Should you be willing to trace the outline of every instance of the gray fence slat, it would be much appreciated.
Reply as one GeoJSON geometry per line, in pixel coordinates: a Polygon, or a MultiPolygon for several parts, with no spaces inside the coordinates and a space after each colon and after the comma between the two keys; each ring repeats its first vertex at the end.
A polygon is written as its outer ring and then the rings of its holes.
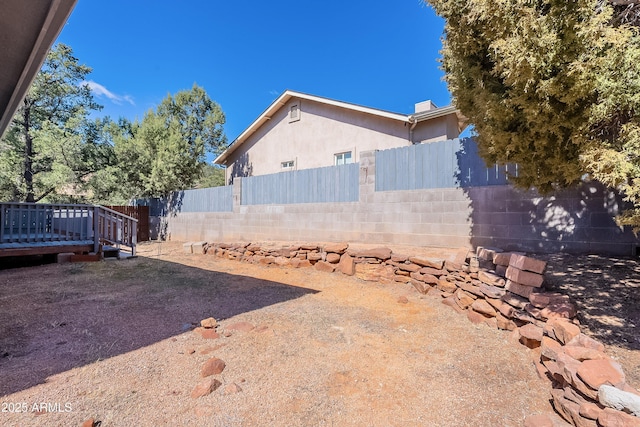
{"type": "Polygon", "coordinates": [[[479,156],[476,143],[470,138],[420,144],[378,151],[376,153],[376,172],[375,187],[376,191],[408,190],[438,188],[449,188],[508,184],[508,173],[517,177],[517,165],[497,166],[487,167],[483,159],[479,156]]]}
{"type": "Polygon", "coordinates": [[[274,204],[319,203],[342,202],[354,202],[359,200],[359,163],[278,173],[274,174],[243,178],[241,202],[243,205],[274,204]]]}

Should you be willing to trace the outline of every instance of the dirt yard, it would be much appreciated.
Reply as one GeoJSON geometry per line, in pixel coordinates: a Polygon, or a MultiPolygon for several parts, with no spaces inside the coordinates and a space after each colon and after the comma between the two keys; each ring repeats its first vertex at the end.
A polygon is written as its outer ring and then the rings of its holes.
{"type": "MultiPolygon", "coordinates": [[[[532,362],[535,353],[516,343],[510,333],[474,325],[433,297],[419,295],[409,284],[383,285],[314,270],[256,266],[204,256],[182,254],[180,243],[150,243],[141,246],[138,259],[81,264],[48,265],[0,271],[0,426],[78,426],[92,417],[103,427],[171,425],[234,426],[272,425],[277,426],[520,426],[526,415],[550,412],[548,381],[539,380],[532,362]],[[223,359],[227,367],[215,377],[222,384],[209,395],[192,399],[191,392],[201,380],[202,365],[212,357],[223,359]],[[219,320],[221,337],[207,340],[192,330],[200,320],[212,316],[219,320]]],[[[609,268],[624,276],[604,291],[581,280],[560,280],[588,259],[553,259],[550,271],[554,287],[580,287],[579,305],[603,305],[597,311],[587,310],[585,329],[603,341],[624,366],[631,385],[640,385],[639,343],[635,328],[637,317],[640,268],[634,260],[625,268],[609,268]],[[605,309],[611,298],[613,315],[608,319],[605,309]],[[611,334],[603,330],[608,321],[611,334]]],[[[597,259],[602,270],[616,261],[597,259]]]]}

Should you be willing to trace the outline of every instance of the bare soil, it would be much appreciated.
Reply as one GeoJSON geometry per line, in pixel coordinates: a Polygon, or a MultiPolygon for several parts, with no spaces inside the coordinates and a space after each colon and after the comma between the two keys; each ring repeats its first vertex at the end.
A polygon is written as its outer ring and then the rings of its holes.
{"type": "MultiPolygon", "coordinates": [[[[208,426],[273,425],[300,426],[400,426],[423,425],[452,426],[520,426],[527,415],[550,412],[548,381],[539,380],[532,362],[537,354],[516,343],[511,333],[475,325],[434,298],[420,295],[406,284],[381,285],[338,274],[252,265],[200,255],[185,255],[179,242],[141,244],[138,259],[94,263],[49,265],[0,271],[0,426],[74,426],[92,417],[103,426],[201,425],[208,426]],[[211,394],[194,400],[189,393],[201,381],[200,368],[212,356],[226,361],[226,369],[216,377],[223,384],[211,394]],[[191,330],[202,319],[212,316],[220,321],[221,338],[207,340],[191,330]],[[246,333],[229,327],[243,320],[257,327],[246,333]],[[232,383],[240,387],[240,392],[230,392],[232,383]],[[398,302],[404,295],[409,303],[398,302]]],[[[636,261],[567,257],[550,259],[551,284],[575,295],[583,311],[584,330],[606,343],[610,352],[622,362],[631,385],[640,385],[637,325],[640,267],[636,261]],[[586,268],[605,272],[585,274],[586,268]]],[[[393,248],[408,253],[415,253],[418,248],[393,248]]]]}

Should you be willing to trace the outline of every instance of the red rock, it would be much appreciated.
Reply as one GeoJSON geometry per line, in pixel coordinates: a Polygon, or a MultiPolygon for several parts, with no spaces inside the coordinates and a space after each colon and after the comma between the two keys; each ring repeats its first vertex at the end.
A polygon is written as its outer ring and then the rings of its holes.
{"type": "Polygon", "coordinates": [[[423,267],[421,267],[416,264],[411,263],[409,264],[401,263],[396,266],[401,270],[406,271],[411,273],[416,272],[417,272],[423,267]]]}
{"type": "Polygon", "coordinates": [[[463,264],[465,263],[467,258],[468,258],[469,249],[464,247],[462,247],[457,250],[452,261],[457,264],[463,264]]]}
{"type": "Polygon", "coordinates": [[[219,374],[224,370],[226,366],[225,362],[220,359],[216,358],[211,358],[204,363],[201,372],[201,377],[206,377],[219,374]]]}
{"type": "Polygon", "coordinates": [[[331,273],[335,271],[336,267],[335,265],[325,261],[319,261],[315,264],[314,268],[319,271],[331,273]]]}
{"type": "Polygon", "coordinates": [[[505,317],[501,314],[497,312],[496,319],[496,325],[499,329],[512,331],[516,329],[517,325],[511,320],[505,317]]]}
{"type": "Polygon", "coordinates": [[[414,279],[413,278],[410,282],[418,292],[422,294],[426,294],[429,290],[429,286],[422,282],[414,279]]]}
{"type": "Polygon", "coordinates": [[[551,391],[552,397],[552,403],[555,410],[567,421],[571,424],[575,425],[574,417],[579,417],[579,405],[565,398],[562,389],[554,389],[551,391]]]}
{"type": "Polygon", "coordinates": [[[482,314],[476,311],[472,310],[467,310],[466,313],[467,313],[467,317],[472,323],[477,324],[483,323],[487,320],[487,316],[485,316],[482,314]]]}
{"type": "Polygon", "coordinates": [[[496,310],[487,302],[483,299],[477,299],[472,303],[471,308],[476,311],[488,317],[495,317],[496,313],[496,310]]]}
{"type": "Polygon", "coordinates": [[[581,365],[577,372],[577,374],[583,382],[584,382],[590,387],[596,390],[602,385],[605,384],[619,387],[623,385],[625,381],[625,375],[620,365],[616,362],[610,359],[601,359],[597,360],[585,360],[581,365]]]}
{"type": "Polygon", "coordinates": [[[423,267],[418,271],[420,274],[436,276],[437,277],[448,274],[447,270],[433,268],[431,267],[423,267]]]}
{"type": "Polygon", "coordinates": [[[569,297],[563,294],[555,292],[535,292],[530,294],[529,299],[530,303],[534,306],[538,308],[544,308],[552,303],[569,302],[569,297]]]}
{"type": "Polygon", "coordinates": [[[311,267],[312,265],[312,264],[309,260],[305,259],[303,260],[302,260],[298,263],[297,264],[297,268],[304,268],[311,267]]]}
{"type": "Polygon", "coordinates": [[[534,287],[538,288],[541,287],[544,281],[544,277],[542,275],[518,269],[510,265],[507,269],[506,274],[506,278],[512,281],[528,287],[534,287]]]}
{"type": "Polygon", "coordinates": [[[435,285],[437,284],[439,279],[436,276],[428,274],[422,274],[418,272],[413,272],[409,274],[413,279],[424,282],[428,284],[435,285]]]}
{"type": "Polygon", "coordinates": [[[324,251],[330,253],[342,254],[348,249],[349,245],[347,242],[342,242],[338,243],[330,243],[325,245],[324,247],[324,251]]]}
{"type": "Polygon", "coordinates": [[[554,339],[547,336],[543,336],[541,343],[541,355],[551,360],[557,360],[559,352],[563,352],[563,348],[561,344],[554,339]]]}
{"type": "Polygon", "coordinates": [[[511,280],[507,280],[506,285],[506,289],[514,294],[515,294],[527,299],[528,304],[528,299],[531,293],[533,292],[534,288],[530,286],[526,286],[511,280]]]}
{"type": "Polygon", "coordinates": [[[526,299],[519,295],[509,292],[508,292],[502,297],[502,301],[516,308],[522,309],[529,303],[528,299],[526,299]]]}
{"type": "Polygon", "coordinates": [[[229,330],[233,330],[243,332],[247,332],[252,331],[255,327],[254,325],[250,323],[245,321],[240,321],[242,322],[237,322],[227,326],[226,327],[225,329],[229,330]]]}
{"type": "Polygon", "coordinates": [[[452,308],[457,312],[460,313],[465,312],[458,305],[454,297],[450,296],[452,297],[447,297],[442,299],[442,304],[446,305],[452,308]]]}
{"type": "Polygon", "coordinates": [[[383,247],[376,248],[365,250],[358,252],[357,257],[368,258],[376,258],[382,260],[386,260],[391,258],[391,249],[383,247]]]}
{"type": "Polygon", "coordinates": [[[344,274],[351,276],[355,275],[355,265],[353,257],[345,253],[341,256],[340,261],[338,265],[338,269],[344,274]]]}
{"type": "Polygon", "coordinates": [[[483,271],[478,271],[478,280],[486,284],[499,287],[504,287],[506,283],[504,279],[495,274],[483,271]]]}
{"type": "Polygon", "coordinates": [[[415,279],[413,279],[407,276],[401,275],[395,275],[393,279],[395,282],[404,283],[408,283],[415,279]]]}
{"type": "Polygon", "coordinates": [[[510,262],[511,257],[514,253],[517,254],[521,254],[523,253],[515,252],[501,252],[503,253],[499,253],[495,254],[492,260],[494,264],[502,266],[508,266],[510,262]]]}
{"type": "Polygon", "coordinates": [[[506,274],[507,266],[500,265],[496,265],[495,270],[495,274],[499,276],[504,278],[506,274]]]}
{"type": "Polygon", "coordinates": [[[94,427],[95,425],[95,419],[93,418],[91,418],[86,420],[82,423],[81,427],[94,427]]]}
{"type": "Polygon", "coordinates": [[[379,281],[381,277],[384,272],[384,267],[378,264],[358,263],[360,264],[355,264],[355,276],[362,280],[369,281],[379,281]]]}
{"type": "Polygon", "coordinates": [[[463,265],[452,261],[446,260],[445,260],[444,264],[444,268],[450,272],[459,272],[463,270],[463,265]]]}
{"type": "Polygon", "coordinates": [[[403,263],[408,260],[408,256],[405,255],[392,253],[391,258],[392,261],[394,262],[403,263]]]}
{"type": "Polygon", "coordinates": [[[540,274],[544,272],[547,263],[544,261],[518,254],[511,254],[509,265],[517,268],[523,270],[540,274]]]}
{"type": "Polygon", "coordinates": [[[400,304],[407,304],[409,301],[407,297],[405,296],[400,296],[397,301],[400,304]]]}
{"type": "Polygon", "coordinates": [[[586,402],[581,404],[579,409],[579,413],[582,417],[596,421],[603,409],[598,406],[596,403],[586,402]]]}
{"type": "Polygon", "coordinates": [[[341,258],[341,257],[339,254],[335,253],[327,253],[326,258],[326,262],[333,264],[335,264],[339,262],[341,258]]]}
{"type": "Polygon", "coordinates": [[[581,333],[576,336],[566,343],[566,345],[576,345],[581,346],[599,351],[604,352],[605,349],[603,344],[597,341],[592,338],[587,336],[581,333]]]}
{"type": "Polygon", "coordinates": [[[484,295],[478,286],[468,282],[459,282],[459,284],[460,288],[464,290],[470,294],[475,296],[478,297],[484,297],[484,295]]]}
{"type": "Polygon", "coordinates": [[[267,257],[263,257],[259,258],[259,263],[265,265],[267,265],[275,263],[275,257],[271,256],[265,256],[267,257]]]}
{"type": "Polygon", "coordinates": [[[284,267],[289,266],[291,265],[291,261],[290,258],[282,256],[278,256],[277,258],[276,256],[274,263],[279,266],[284,267]]]}
{"type": "Polygon", "coordinates": [[[225,388],[225,393],[228,394],[234,394],[238,393],[242,391],[242,388],[238,385],[235,383],[229,383],[225,388]]]}
{"type": "Polygon", "coordinates": [[[217,325],[217,321],[213,317],[209,317],[209,318],[201,320],[200,324],[201,324],[202,327],[207,328],[215,328],[217,325]]]}
{"type": "Polygon", "coordinates": [[[212,378],[207,378],[196,385],[191,392],[191,398],[197,399],[197,398],[205,396],[211,393],[219,387],[220,387],[221,383],[219,380],[212,378]]]}
{"type": "Polygon", "coordinates": [[[500,298],[505,295],[506,291],[502,288],[495,286],[489,285],[485,283],[482,283],[479,287],[480,291],[489,298],[500,298]]]}
{"type": "Polygon", "coordinates": [[[457,287],[455,283],[447,281],[448,280],[439,279],[437,284],[436,287],[440,290],[444,292],[454,293],[458,288],[457,287]]]}
{"type": "Polygon", "coordinates": [[[598,417],[598,425],[602,427],[640,427],[640,418],[609,408],[605,408],[598,417]]]}
{"type": "Polygon", "coordinates": [[[462,289],[458,289],[454,294],[456,301],[458,305],[461,309],[465,309],[472,305],[475,299],[470,295],[462,289]]]}
{"type": "Polygon", "coordinates": [[[546,318],[562,318],[569,319],[574,318],[577,314],[577,307],[572,302],[567,301],[561,302],[551,303],[543,309],[541,311],[541,315],[546,318]]]}
{"type": "Polygon", "coordinates": [[[591,360],[606,359],[607,357],[604,353],[593,349],[580,346],[567,345],[563,347],[563,351],[568,355],[573,358],[580,361],[591,360]]]}
{"type": "Polygon", "coordinates": [[[321,254],[317,252],[311,252],[307,254],[307,259],[310,261],[317,261],[322,260],[322,254],[321,254]]]}
{"type": "Polygon", "coordinates": [[[420,266],[433,268],[438,270],[442,270],[444,265],[444,261],[436,259],[419,257],[409,257],[409,261],[420,266]]]}
{"type": "Polygon", "coordinates": [[[553,329],[554,335],[559,342],[563,344],[567,344],[574,338],[580,334],[580,330],[578,326],[568,321],[561,319],[553,319],[546,322],[553,329]]]}
{"type": "Polygon", "coordinates": [[[541,342],[543,337],[543,333],[542,328],[536,326],[532,324],[528,324],[519,328],[520,339],[519,339],[521,343],[529,348],[537,348],[541,346],[541,342]]]}

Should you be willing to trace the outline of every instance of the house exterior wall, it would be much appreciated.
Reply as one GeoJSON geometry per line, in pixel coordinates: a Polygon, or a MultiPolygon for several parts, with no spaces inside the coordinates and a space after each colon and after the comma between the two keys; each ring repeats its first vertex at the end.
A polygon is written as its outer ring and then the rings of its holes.
{"type": "Polygon", "coordinates": [[[282,167],[283,162],[294,161],[294,170],[333,166],[335,162],[335,153],[351,152],[351,162],[359,162],[359,152],[378,150],[410,145],[412,134],[414,141],[425,142],[445,140],[457,137],[457,133],[453,135],[450,121],[454,123],[457,131],[457,120],[455,116],[439,118],[419,123],[411,133],[411,124],[338,107],[309,100],[294,99],[290,100],[272,116],[270,120],[256,131],[235,151],[230,154],[226,162],[226,182],[230,184],[235,177],[255,176],[281,172],[287,170],[282,167]],[[300,120],[291,121],[289,117],[290,107],[296,103],[299,107],[300,120]]]}

